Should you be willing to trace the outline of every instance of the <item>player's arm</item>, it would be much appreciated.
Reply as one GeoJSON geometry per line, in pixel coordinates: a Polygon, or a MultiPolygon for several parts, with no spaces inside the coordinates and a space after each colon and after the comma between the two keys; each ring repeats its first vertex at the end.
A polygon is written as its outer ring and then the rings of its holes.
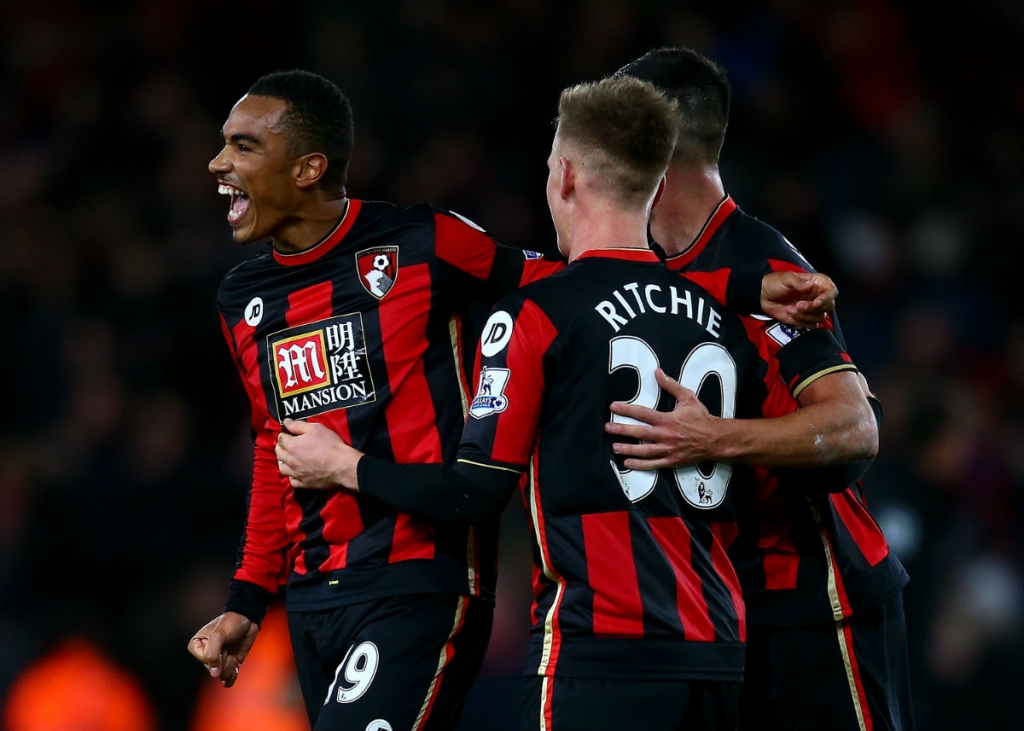
{"type": "Polygon", "coordinates": [[[751,315],[763,314],[791,326],[809,328],[824,326],[830,327],[830,314],[834,311],[839,289],[826,274],[790,269],[774,270],[766,266],[719,270],[712,272],[686,272],[683,276],[703,287],[720,303],[739,313],[751,315]]]}
{"type": "Polygon", "coordinates": [[[340,487],[371,496],[402,512],[437,521],[475,523],[486,522],[502,512],[517,484],[521,472],[512,469],[496,471],[477,464],[458,462],[454,464],[399,464],[367,455],[345,443],[338,434],[323,424],[301,421],[285,420],[288,435],[282,432],[276,452],[282,474],[288,476],[293,486],[299,489],[336,489],[340,487]]]}
{"type": "Polygon", "coordinates": [[[485,325],[477,358],[476,394],[462,437],[457,461],[453,464],[397,464],[366,455],[344,443],[338,435],[323,425],[288,420],[284,423],[290,434],[281,434],[276,449],[281,471],[296,488],[331,489],[342,487],[367,494],[403,512],[440,521],[478,523],[494,519],[503,510],[526,468],[534,443],[543,392],[543,354],[554,338],[554,328],[530,301],[512,300],[500,304],[485,325]]]}
{"type": "Polygon", "coordinates": [[[279,471],[274,453],[275,433],[281,428],[266,410],[258,385],[249,382],[234,336],[222,314],[221,323],[224,337],[250,400],[252,411],[251,422],[254,444],[252,477],[248,496],[244,530],[240,543],[235,571],[229,586],[229,596],[225,610],[239,613],[257,624],[261,623],[270,603],[287,579],[288,568],[287,553],[289,542],[283,504],[283,495],[288,486],[279,471]]]}
{"type": "Polygon", "coordinates": [[[434,209],[435,233],[435,253],[442,264],[441,273],[445,280],[442,291],[459,292],[489,304],[520,287],[561,270],[566,266],[563,261],[546,257],[540,254],[498,244],[488,233],[473,222],[457,214],[441,209],[434,209]]]}
{"type": "Polygon", "coordinates": [[[223,613],[202,627],[188,642],[189,652],[206,666],[212,677],[219,679],[224,686],[231,687],[238,677],[238,669],[252,647],[270,603],[287,577],[287,540],[282,495],[286,485],[277,469],[273,449],[274,442],[269,415],[261,408],[246,379],[234,337],[221,316],[223,334],[251,401],[254,442],[253,474],[248,498],[244,532],[240,544],[235,571],[229,584],[228,598],[223,613]]]}
{"type": "MultiPolygon", "coordinates": [[[[708,460],[729,460],[771,467],[826,467],[813,474],[822,489],[840,490],[857,480],[877,453],[877,418],[863,379],[828,329],[813,330],[789,342],[775,354],[800,408],[785,415],[767,419],[725,419],[712,416],[694,394],[663,373],[658,374],[659,385],[678,400],[674,411],[665,413],[621,403],[612,404],[612,411],[644,423],[636,424],[613,423],[605,427],[610,434],[646,441],[640,444],[616,443],[612,449],[626,457],[626,468],[645,469],[691,465],[708,460]]],[[[777,389],[769,393],[769,398],[781,398],[777,389]]]]}

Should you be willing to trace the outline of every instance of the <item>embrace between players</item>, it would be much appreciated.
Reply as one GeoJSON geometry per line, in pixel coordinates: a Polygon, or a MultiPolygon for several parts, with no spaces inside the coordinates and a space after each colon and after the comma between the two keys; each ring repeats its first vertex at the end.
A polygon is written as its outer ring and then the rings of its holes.
{"type": "Polygon", "coordinates": [[[493,616],[498,518],[517,486],[522,489],[532,540],[535,592],[519,723],[522,729],[911,729],[902,593],[907,577],[867,509],[859,481],[877,450],[877,405],[848,354],[831,306],[836,291],[779,232],[743,212],[726,193],[717,168],[729,111],[729,82],[716,64],[688,49],[659,49],[632,62],[608,79],[563,90],[548,166],[547,199],[564,263],[499,245],[466,218],[426,204],[406,208],[348,197],[344,186],[353,139],[350,105],[335,84],[306,71],[263,76],[235,106],[223,128],[224,147],[209,166],[231,203],[227,220],[240,244],[270,238],[274,246],[228,272],[217,295],[224,334],[251,401],[255,452],[246,522],[225,611],[191,638],[188,649],[226,686],[233,685],[271,601],[284,590],[296,666],[311,726],[315,731],[453,729],[485,653],[493,616]],[[479,337],[472,331],[473,307],[493,307],[479,337]]]}

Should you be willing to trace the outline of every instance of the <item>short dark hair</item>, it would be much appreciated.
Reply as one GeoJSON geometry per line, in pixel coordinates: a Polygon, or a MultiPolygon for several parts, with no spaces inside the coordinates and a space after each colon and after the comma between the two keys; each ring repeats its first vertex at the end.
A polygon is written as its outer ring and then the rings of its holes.
{"type": "Polygon", "coordinates": [[[685,155],[707,163],[717,163],[728,124],[731,90],[725,70],[714,62],[691,49],[675,47],[666,47],[650,51],[617,71],[614,76],[628,76],[647,81],[663,91],[679,103],[682,127],[676,150],[676,156],[685,155]]]}
{"type": "Polygon", "coordinates": [[[288,104],[280,119],[288,142],[289,154],[301,155],[316,152],[321,153],[327,158],[328,166],[322,181],[323,186],[332,189],[342,189],[346,186],[348,167],[354,143],[354,125],[350,102],[338,86],[321,75],[308,71],[295,69],[270,73],[259,78],[249,89],[248,94],[279,99],[288,104]]]}
{"type": "Polygon", "coordinates": [[[563,90],[560,97],[557,135],[564,144],[578,151],[595,170],[594,183],[605,186],[620,200],[628,204],[649,202],[671,159],[679,130],[679,116],[676,102],[649,83],[630,77],[621,77],[577,85],[563,90]]]}

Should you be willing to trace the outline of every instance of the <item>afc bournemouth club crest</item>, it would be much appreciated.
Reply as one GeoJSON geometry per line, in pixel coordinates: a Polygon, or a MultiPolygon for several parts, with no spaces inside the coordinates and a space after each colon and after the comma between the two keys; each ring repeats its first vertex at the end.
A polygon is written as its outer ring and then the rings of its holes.
{"type": "Polygon", "coordinates": [[[361,284],[370,294],[379,299],[385,296],[393,286],[398,274],[398,246],[380,246],[360,251],[355,254],[357,267],[361,284]]]}

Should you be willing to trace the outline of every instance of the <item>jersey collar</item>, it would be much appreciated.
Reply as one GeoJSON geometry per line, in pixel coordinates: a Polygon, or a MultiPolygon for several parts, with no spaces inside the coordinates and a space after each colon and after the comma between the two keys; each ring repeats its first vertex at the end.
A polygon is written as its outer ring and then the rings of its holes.
{"type": "Polygon", "coordinates": [[[273,254],[275,261],[285,266],[295,266],[309,263],[324,256],[337,246],[351,229],[358,215],[362,204],[361,200],[350,198],[346,212],[333,230],[320,241],[308,249],[292,254],[284,254],[273,248],[273,254]]]}
{"type": "Polygon", "coordinates": [[[593,249],[585,251],[576,258],[577,261],[588,258],[601,258],[641,262],[658,262],[660,261],[654,252],[649,249],[644,249],[632,247],[626,248],[613,248],[593,249]]]}
{"type": "Polygon", "coordinates": [[[686,250],[679,254],[666,258],[666,263],[672,270],[681,270],[685,268],[704,250],[711,239],[725,221],[738,207],[730,196],[726,195],[707,219],[698,235],[686,250]]]}

